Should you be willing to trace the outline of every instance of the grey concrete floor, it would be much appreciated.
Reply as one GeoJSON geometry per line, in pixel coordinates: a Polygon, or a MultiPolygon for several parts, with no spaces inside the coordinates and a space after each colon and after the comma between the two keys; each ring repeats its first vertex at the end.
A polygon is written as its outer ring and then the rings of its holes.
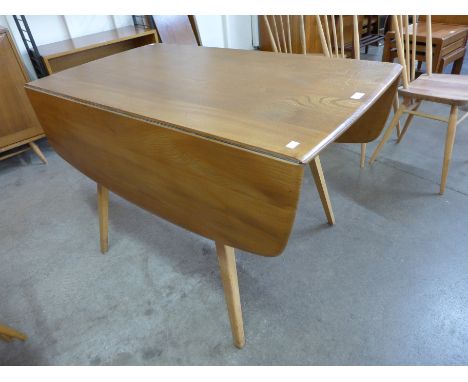
{"type": "MultiPolygon", "coordinates": [[[[322,155],[322,161],[337,221],[333,228],[327,225],[310,173],[306,172],[297,218],[288,246],[280,257],[265,258],[238,251],[238,270],[247,342],[243,351],[233,347],[214,246],[212,242],[170,224],[112,194],[110,201],[110,252],[100,255],[95,184],[65,162],[44,141],[40,143],[49,161],[46,167],[30,152],[0,163],[0,321],[24,331],[30,337],[26,342],[0,343],[0,365],[167,365],[205,364],[248,365],[455,365],[468,363],[468,153],[463,149],[468,143],[468,129],[462,124],[457,133],[453,159],[445,195],[437,196],[445,130],[441,124],[416,118],[404,141],[397,146],[392,139],[372,167],[359,168],[359,145],[332,144],[322,155]]],[[[448,112],[446,107],[426,104],[426,110],[448,112]]],[[[369,144],[370,153],[377,143],[369,144]]]]}

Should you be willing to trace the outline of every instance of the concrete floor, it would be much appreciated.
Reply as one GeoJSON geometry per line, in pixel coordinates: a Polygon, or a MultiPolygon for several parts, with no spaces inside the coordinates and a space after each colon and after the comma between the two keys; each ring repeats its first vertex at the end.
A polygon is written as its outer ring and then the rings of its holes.
{"type": "MultiPolygon", "coordinates": [[[[373,167],[359,168],[359,145],[332,144],[321,156],[337,222],[333,228],[327,225],[310,173],[306,174],[295,226],[285,253],[277,258],[265,258],[238,251],[238,270],[247,342],[243,351],[233,347],[214,246],[212,242],[176,227],[112,194],[110,202],[110,252],[106,255],[100,255],[99,244],[95,184],[65,162],[49,148],[45,140],[41,144],[50,163],[46,166],[29,153],[0,163],[0,321],[28,333],[27,342],[0,343],[0,364],[5,365],[224,365],[455,365],[468,363],[468,152],[468,129],[462,124],[457,133],[453,159],[445,195],[437,196],[441,167],[445,129],[438,122],[416,119],[401,145],[389,142],[373,167]]],[[[427,104],[425,110],[449,113],[446,107],[427,104]]],[[[369,145],[369,154],[375,146],[375,142],[369,145]]]]}

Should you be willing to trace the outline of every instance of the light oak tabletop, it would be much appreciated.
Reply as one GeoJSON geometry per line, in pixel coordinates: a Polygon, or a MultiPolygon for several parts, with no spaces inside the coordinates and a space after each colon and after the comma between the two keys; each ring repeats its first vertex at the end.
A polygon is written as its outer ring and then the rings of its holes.
{"type": "Polygon", "coordinates": [[[402,72],[399,64],[343,59],[332,59],[314,55],[292,55],[253,51],[161,44],[152,44],[75,67],[32,82],[27,87],[147,121],[158,125],[183,131],[296,163],[307,163],[327,145],[332,142],[370,108],[402,72]]]}

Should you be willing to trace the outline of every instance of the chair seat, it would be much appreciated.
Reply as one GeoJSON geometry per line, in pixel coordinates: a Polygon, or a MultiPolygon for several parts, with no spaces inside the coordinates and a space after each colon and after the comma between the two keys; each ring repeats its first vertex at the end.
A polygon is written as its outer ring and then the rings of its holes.
{"type": "Polygon", "coordinates": [[[400,88],[399,93],[403,96],[408,96],[423,100],[433,101],[446,104],[464,106],[468,105],[468,76],[463,75],[443,74],[433,74],[429,76],[426,73],[410,83],[408,89],[400,88]]]}

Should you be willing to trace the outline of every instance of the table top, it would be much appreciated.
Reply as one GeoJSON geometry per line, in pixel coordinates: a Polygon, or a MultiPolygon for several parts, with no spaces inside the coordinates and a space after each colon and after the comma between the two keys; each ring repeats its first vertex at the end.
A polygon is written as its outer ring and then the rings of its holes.
{"type": "Polygon", "coordinates": [[[312,55],[292,55],[254,51],[159,44],[152,44],[75,67],[29,83],[28,87],[45,92],[173,129],[181,130],[206,138],[296,163],[307,163],[328,144],[332,142],[370,108],[400,74],[401,66],[397,64],[343,59],[334,59],[312,55]]]}
{"type": "MultiPolygon", "coordinates": [[[[468,15],[432,15],[431,17],[432,23],[440,23],[451,24],[464,25],[468,25],[468,15]]],[[[425,21],[426,17],[425,15],[420,15],[419,18],[421,21],[425,21]]]]}
{"type": "MultiPolygon", "coordinates": [[[[468,31],[468,26],[464,25],[438,23],[432,22],[432,36],[433,40],[435,39],[446,40],[454,38],[459,38],[460,35],[465,35],[468,31]]],[[[423,20],[417,23],[417,38],[425,41],[426,33],[426,24],[423,20]]],[[[408,30],[411,38],[413,31],[413,24],[410,24],[408,30]]],[[[391,33],[393,34],[393,30],[391,33]]]]}
{"type": "Polygon", "coordinates": [[[127,26],[106,31],[83,36],[69,39],[39,46],[38,49],[42,57],[52,58],[69,53],[104,45],[113,42],[128,40],[137,36],[155,33],[154,30],[147,29],[142,27],[131,26],[127,26]]]}

